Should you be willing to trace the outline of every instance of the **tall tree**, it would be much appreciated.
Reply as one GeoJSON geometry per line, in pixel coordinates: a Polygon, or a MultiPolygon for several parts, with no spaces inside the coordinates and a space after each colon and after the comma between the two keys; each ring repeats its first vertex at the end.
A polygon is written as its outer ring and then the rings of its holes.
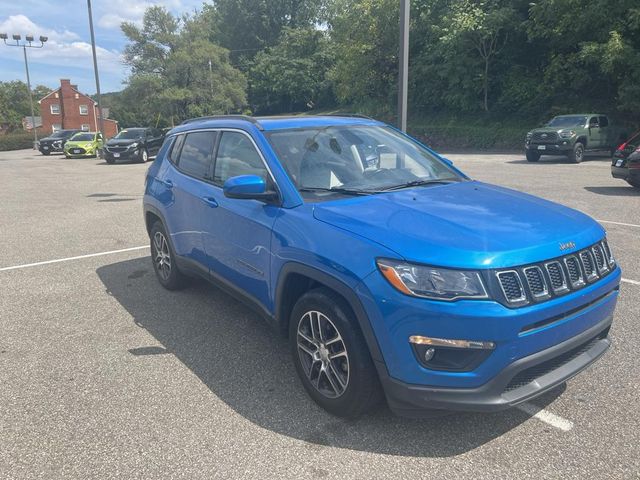
{"type": "MultiPolygon", "coordinates": [[[[11,81],[9,82],[0,82],[0,124],[6,125],[10,131],[22,127],[22,119],[31,115],[28,90],[26,83],[19,81],[11,81]]],[[[38,84],[32,91],[34,102],[51,92],[50,88],[38,84]]],[[[39,115],[37,105],[34,105],[35,115],[39,115]]]]}

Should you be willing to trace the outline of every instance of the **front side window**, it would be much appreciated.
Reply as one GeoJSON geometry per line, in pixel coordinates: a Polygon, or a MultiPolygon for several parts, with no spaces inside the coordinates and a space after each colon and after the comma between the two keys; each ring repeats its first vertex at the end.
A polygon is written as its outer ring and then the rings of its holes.
{"type": "Polygon", "coordinates": [[[86,105],[80,105],[79,107],[79,111],[80,115],[88,115],[88,106],[86,105]]]}
{"type": "Polygon", "coordinates": [[[216,132],[205,131],[203,132],[195,132],[187,134],[182,147],[178,163],[180,170],[187,174],[200,179],[205,179],[209,178],[209,172],[213,147],[215,142],[216,132]]]}
{"type": "Polygon", "coordinates": [[[51,104],[50,107],[51,114],[60,114],[60,105],[58,104],[51,104]]]}
{"type": "Polygon", "coordinates": [[[249,137],[242,133],[226,131],[222,134],[216,158],[214,174],[214,183],[221,185],[229,178],[241,175],[256,175],[262,177],[267,183],[268,177],[268,172],[260,156],[249,137]]]}
{"type": "Polygon", "coordinates": [[[360,193],[374,193],[422,184],[460,181],[464,178],[426,149],[389,127],[375,126],[330,126],[326,127],[273,131],[267,135],[283,166],[298,189],[303,193],[323,190],[339,192],[347,190],[360,193]]]}

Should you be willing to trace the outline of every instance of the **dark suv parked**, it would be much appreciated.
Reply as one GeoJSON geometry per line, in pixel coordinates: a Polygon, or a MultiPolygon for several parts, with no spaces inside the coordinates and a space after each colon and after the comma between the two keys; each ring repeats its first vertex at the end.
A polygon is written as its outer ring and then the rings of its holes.
{"type": "Polygon", "coordinates": [[[62,153],[66,142],[70,138],[82,130],[74,129],[68,129],[64,130],[60,130],[47,137],[40,139],[38,143],[38,150],[44,155],[48,155],[51,153],[62,153]]]}
{"type": "Polygon", "coordinates": [[[104,150],[104,156],[108,164],[112,164],[119,160],[132,160],[144,163],[151,157],[155,157],[159,150],[164,139],[164,134],[161,130],[154,128],[129,128],[121,131],[114,137],[107,141],[104,150]]]}
{"type": "Polygon", "coordinates": [[[614,153],[612,160],[611,172],[613,177],[626,180],[631,186],[640,189],[640,130],[628,140],[620,145],[614,153]]]}

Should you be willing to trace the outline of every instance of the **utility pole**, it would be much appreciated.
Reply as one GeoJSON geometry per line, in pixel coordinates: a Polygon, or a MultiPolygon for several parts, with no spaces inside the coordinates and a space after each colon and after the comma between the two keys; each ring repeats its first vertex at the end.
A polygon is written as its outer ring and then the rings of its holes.
{"type": "Polygon", "coordinates": [[[407,124],[408,80],[409,41],[410,5],[410,0],[400,0],[399,45],[399,64],[398,87],[398,127],[401,131],[406,132],[407,124]]]}
{"type": "Polygon", "coordinates": [[[30,105],[31,117],[31,123],[34,134],[34,147],[35,149],[38,142],[36,121],[35,120],[33,99],[28,65],[27,48],[42,48],[49,37],[43,36],[39,36],[40,45],[33,45],[34,39],[34,35],[25,35],[25,41],[21,43],[21,34],[13,34],[12,37],[16,44],[7,43],[8,35],[5,33],[0,33],[0,37],[4,42],[5,45],[15,47],[22,47],[24,56],[26,74],[30,105]]]}
{"type": "Polygon", "coordinates": [[[103,139],[106,139],[104,132],[103,112],[102,108],[100,86],[98,69],[96,52],[96,48],[94,31],[92,15],[91,0],[87,0],[89,23],[91,40],[93,59],[94,71],[96,87],[97,97],[97,105],[99,116],[99,130],[102,135],[103,139]]]}

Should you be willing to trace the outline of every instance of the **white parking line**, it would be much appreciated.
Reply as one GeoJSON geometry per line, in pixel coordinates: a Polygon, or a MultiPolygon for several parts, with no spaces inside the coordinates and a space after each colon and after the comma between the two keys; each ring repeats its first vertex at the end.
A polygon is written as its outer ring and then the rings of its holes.
{"type": "Polygon", "coordinates": [[[612,221],[600,220],[596,220],[601,223],[606,223],[624,226],[628,226],[633,227],[640,228],[640,225],[635,224],[625,223],[612,221]]]}
{"type": "Polygon", "coordinates": [[[50,264],[63,262],[87,258],[119,253],[149,248],[149,245],[140,246],[117,250],[108,251],[84,255],[64,258],[45,261],[33,263],[18,265],[6,267],[1,267],[0,271],[4,271],[13,270],[32,267],[50,264]]]}
{"type": "Polygon", "coordinates": [[[622,278],[621,281],[624,282],[635,285],[640,285],[640,281],[632,280],[624,278],[622,278]]]}
{"type": "Polygon", "coordinates": [[[523,403],[515,407],[543,422],[548,424],[562,431],[568,432],[572,429],[574,425],[571,421],[554,414],[530,403],[523,403]]]}

